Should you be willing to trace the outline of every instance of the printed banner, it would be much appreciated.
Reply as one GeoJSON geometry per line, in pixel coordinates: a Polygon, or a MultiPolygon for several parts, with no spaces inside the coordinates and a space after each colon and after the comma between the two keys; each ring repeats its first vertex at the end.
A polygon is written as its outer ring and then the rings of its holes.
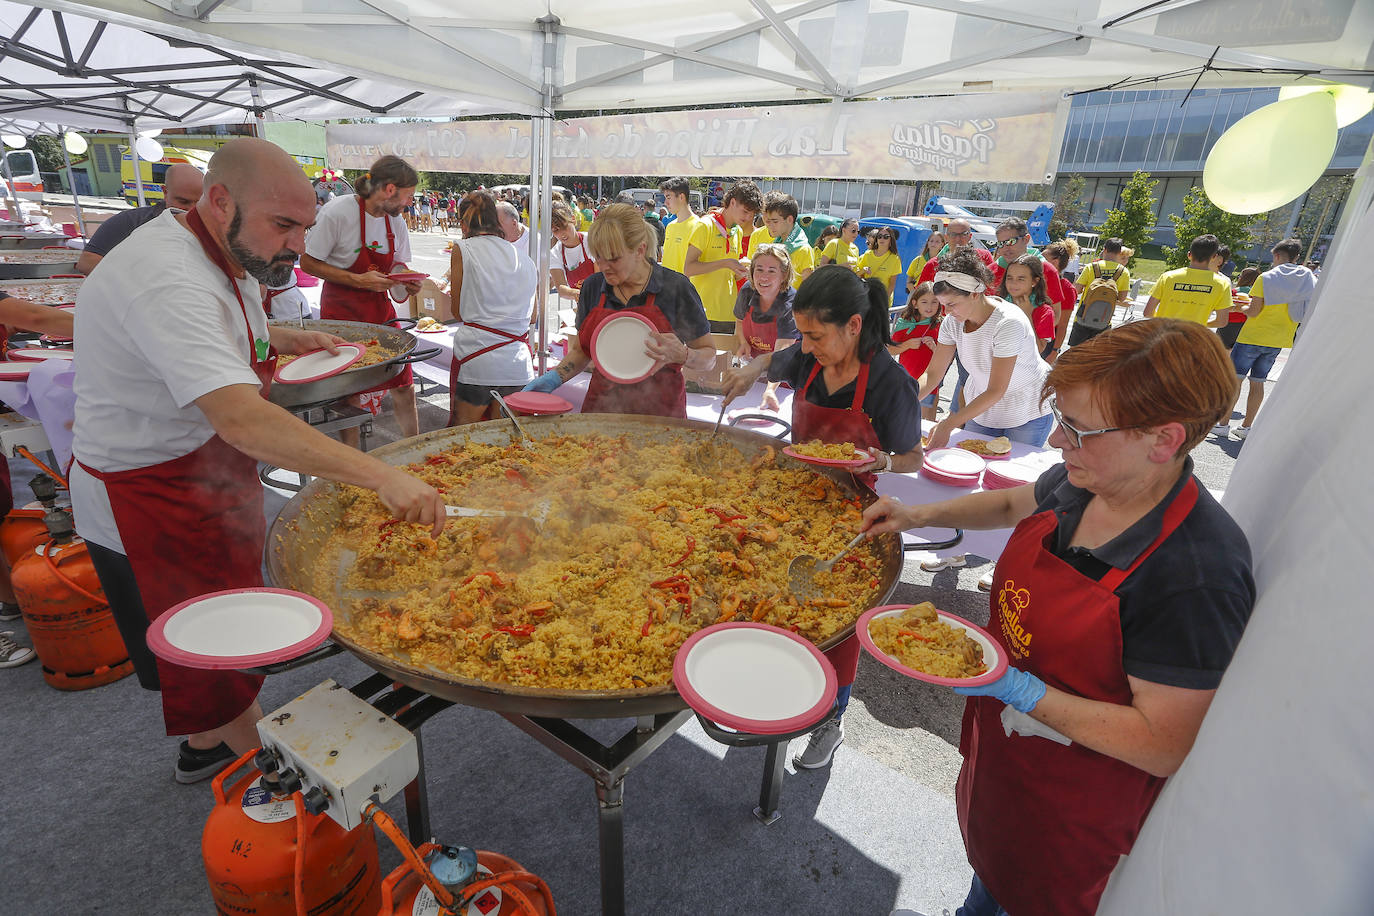
{"type": "MultiPolygon", "coordinates": [[[[1046,182],[1054,176],[1066,118],[1066,105],[1055,92],[974,95],[907,100],[644,113],[554,121],[553,174],[560,176],[677,175],[745,175],[763,177],[872,178],[919,180],[1046,182]]],[[[399,155],[419,170],[432,171],[529,174],[532,128],[529,120],[480,120],[333,125],[327,128],[327,156],[331,167],[365,169],[383,154],[399,155]]]]}

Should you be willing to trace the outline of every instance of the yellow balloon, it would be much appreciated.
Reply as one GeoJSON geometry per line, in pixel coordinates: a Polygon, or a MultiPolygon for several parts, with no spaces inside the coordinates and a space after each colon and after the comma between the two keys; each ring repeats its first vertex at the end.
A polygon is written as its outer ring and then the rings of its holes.
{"type": "Polygon", "coordinates": [[[1315,92],[1326,92],[1334,97],[1336,104],[1336,116],[1338,129],[1354,123],[1374,109],[1374,93],[1361,87],[1344,84],[1304,85],[1286,87],[1280,90],[1279,100],[1283,101],[1315,92]]]}
{"type": "Polygon", "coordinates": [[[1272,103],[1242,118],[1219,138],[1208,155],[1203,171],[1203,187],[1210,200],[1224,211],[1239,214],[1256,214],[1270,211],[1297,198],[1320,177],[1329,164],[1337,142],[1335,100],[1330,93],[1318,92],[1272,103]]]}

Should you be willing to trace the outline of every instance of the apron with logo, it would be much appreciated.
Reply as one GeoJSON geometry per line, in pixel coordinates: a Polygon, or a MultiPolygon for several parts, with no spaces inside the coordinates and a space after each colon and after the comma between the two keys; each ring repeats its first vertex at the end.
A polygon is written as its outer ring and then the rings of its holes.
{"type": "MultiPolygon", "coordinates": [[[[964,759],[956,786],[957,812],[971,866],[1000,905],[1015,916],[1091,916],[1120,856],[1127,854],[1165,779],[1076,744],[1066,746],[1048,739],[1005,734],[1000,717],[1004,704],[990,697],[969,697],[964,714],[959,751],[964,759]]],[[[1126,570],[1112,568],[1100,581],[1086,577],[1052,552],[1058,520],[1051,510],[1021,520],[998,561],[992,593],[989,632],[1007,654],[1011,665],[1041,678],[1049,686],[1095,701],[1129,705],[1132,697],[1122,660],[1123,640],[1116,590],[1178,527],[1197,502],[1197,483],[1191,477],[1165,512],[1160,534],[1126,570]]]]}

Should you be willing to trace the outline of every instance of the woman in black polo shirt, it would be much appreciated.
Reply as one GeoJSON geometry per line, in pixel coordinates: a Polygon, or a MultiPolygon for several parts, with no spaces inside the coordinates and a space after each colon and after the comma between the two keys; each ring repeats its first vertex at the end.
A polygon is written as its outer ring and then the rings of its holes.
{"type": "MultiPolygon", "coordinates": [[[[861,475],[887,471],[918,471],[922,461],[919,392],[916,382],[889,353],[888,290],[884,281],[862,279],[844,266],[830,265],[815,270],[799,287],[793,305],[793,319],[801,337],[800,345],[758,356],[745,368],[725,372],[723,387],[726,404],[752,387],[766,369],[771,382],[787,382],[797,393],[792,402],[792,441],[800,443],[817,439],[832,443],[849,442],[868,451],[874,460],[854,470],[861,475]]],[[[852,637],[825,653],[837,671],[840,686],[837,715],[814,730],[806,750],[793,761],[800,768],[817,768],[827,765],[844,736],[840,721],[851,692],[859,655],[858,640],[852,637]]]]}
{"type": "Polygon", "coordinates": [[[1255,591],[1248,545],[1239,527],[1193,475],[1189,454],[1232,405],[1239,384],[1221,342],[1197,323],[1157,319],[1126,324],[1067,351],[1051,370],[1043,389],[1059,425],[1048,442],[1062,450],[1064,461],[1031,486],[974,494],[944,503],[907,507],[884,497],[864,513],[872,534],[918,527],[1016,528],[996,567],[988,629],[1011,663],[1004,676],[983,688],[955,688],[970,697],[963,717],[957,808],[974,879],[964,915],[1085,916],[1094,912],[1113,866],[1128,851],[1163,784],[1187,755],[1253,608],[1255,591]]]}

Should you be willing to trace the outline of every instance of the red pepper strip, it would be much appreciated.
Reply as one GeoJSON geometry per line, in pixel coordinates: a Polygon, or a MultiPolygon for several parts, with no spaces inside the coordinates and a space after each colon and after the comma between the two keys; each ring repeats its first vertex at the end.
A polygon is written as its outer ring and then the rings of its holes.
{"type": "Polygon", "coordinates": [[[672,598],[680,603],[686,604],[690,604],[691,600],[691,596],[688,594],[677,594],[672,596],[672,598]]]}
{"type": "Polygon", "coordinates": [[[726,510],[720,509],[713,507],[706,507],[706,511],[717,516],[722,524],[734,520],[743,519],[747,517],[746,515],[731,513],[726,510]]]}
{"type": "Polygon", "coordinates": [[[530,485],[527,479],[516,469],[510,468],[505,471],[505,477],[509,480],[522,486],[529,489],[530,485]]]}
{"type": "Polygon", "coordinates": [[[682,556],[676,560],[668,564],[671,568],[677,566],[684,562],[694,551],[696,546],[695,538],[690,535],[686,535],[686,541],[687,545],[686,550],[682,556]]]}
{"type": "Polygon", "coordinates": [[[508,633],[515,636],[519,636],[523,637],[532,635],[535,629],[535,625],[517,625],[515,626],[504,626],[496,628],[500,631],[508,633]]]}
{"type": "Polygon", "coordinates": [[[483,641],[490,638],[494,635],[494,632],[488,632],[482,636],[483,641]]]}
{"type": "Polygon", "coordinates": [[[931,642],[933,639],[921,635],[912,631],[906,630],[898,630],[898,636],[904,636],[916,639],[925,642],[931,642]]]}
{"type": "Polygon", "coordinates": [[[446,465],[449,463],[446,457],[439,455],[434,455],[425,459],[425,463],[432,466],[441,465],[446,465]]]}
{"type": "Polygon", "coordinates": [[[648,637],[653,619],[652,611],[641,628],[641,637],[648,637]]]}
{"type": "Polygon", "coordinates": [[[649,583],[651,587],[658,588],[671,588],[680,583],[685,583],[689,576],[684,573],[679,573],[667,578],[649,583]]]}
{"type": "Polygon", "coordinates": [[[492,571],[484,570],[471,575],[464,580],[462,584],[465,585],[469,584],[480,576],[484,576],[488,577],[493,585],[500,587],[505,584],[501,579],[498,574],[492,571]]]}

